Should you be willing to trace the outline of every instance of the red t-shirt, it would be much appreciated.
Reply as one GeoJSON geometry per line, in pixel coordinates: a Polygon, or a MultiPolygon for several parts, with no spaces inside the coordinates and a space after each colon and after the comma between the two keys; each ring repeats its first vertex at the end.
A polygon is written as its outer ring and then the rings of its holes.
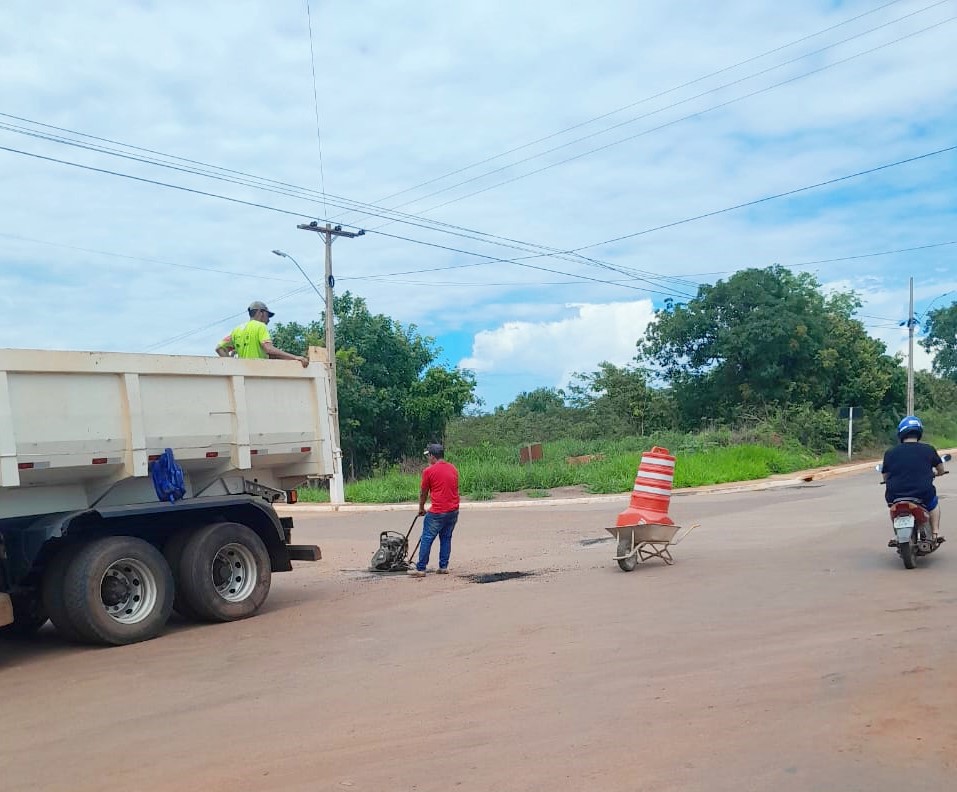
{"type": "Polygon", "coordinates": [[[460,503],[458,485],[458,473],[456,468],[449,462],[442,460],[425,468],[422,475],[421,486],[422,491],[429,490],[431,498],[431,512],[439,514],[458,510],[460,503]]]}

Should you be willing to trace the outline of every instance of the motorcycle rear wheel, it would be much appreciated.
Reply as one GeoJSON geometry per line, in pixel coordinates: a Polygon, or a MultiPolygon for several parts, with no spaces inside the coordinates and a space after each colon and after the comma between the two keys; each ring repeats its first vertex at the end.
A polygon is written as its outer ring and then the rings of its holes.
{"type": "Polygon", "coordinates": [[[908,542],[899,544],[898,548],[903,564],[906,569],[912,569],[916,567],[915,558],[915,549],[912,542],[908,541],[908,542]]]}

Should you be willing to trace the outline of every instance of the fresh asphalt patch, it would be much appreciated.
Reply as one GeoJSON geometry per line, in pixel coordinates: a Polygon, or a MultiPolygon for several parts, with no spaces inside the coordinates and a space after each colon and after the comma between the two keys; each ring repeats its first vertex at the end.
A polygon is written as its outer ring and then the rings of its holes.
{"type": "Polygon", "coordinates": [[[484,584],[493,583],[536,576],[540,573],[525,571],[506,571],[491,573],[476,574],[461,576],[473,583],[484,584]]]}

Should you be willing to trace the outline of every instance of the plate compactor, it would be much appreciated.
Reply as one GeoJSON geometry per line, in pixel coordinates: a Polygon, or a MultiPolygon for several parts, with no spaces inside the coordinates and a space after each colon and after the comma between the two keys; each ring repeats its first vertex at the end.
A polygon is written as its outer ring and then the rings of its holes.
{"type": "Polygon", "coordinates": [[[373,556],[370,563],[370,571],[381,573],[407,572],[413,564],[413,558],[418,548],[418,541],[410,554],[409,549],[409,538],[419,516],[417,513],[406,534],[388,530],[380,532],[380,546],[373,556]]]}

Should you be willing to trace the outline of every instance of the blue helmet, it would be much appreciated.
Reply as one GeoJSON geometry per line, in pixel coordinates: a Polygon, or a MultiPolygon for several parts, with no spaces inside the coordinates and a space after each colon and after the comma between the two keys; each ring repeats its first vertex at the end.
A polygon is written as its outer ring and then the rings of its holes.
{"type": "Polygon", "coordinates": [[[920,440],[923,433],[923,427],[922,423],[918,417],[910,415],[902,419],[899,424],[897,430],[898,437],[902,442],[906,437],[913,436],[920,440]]]}

